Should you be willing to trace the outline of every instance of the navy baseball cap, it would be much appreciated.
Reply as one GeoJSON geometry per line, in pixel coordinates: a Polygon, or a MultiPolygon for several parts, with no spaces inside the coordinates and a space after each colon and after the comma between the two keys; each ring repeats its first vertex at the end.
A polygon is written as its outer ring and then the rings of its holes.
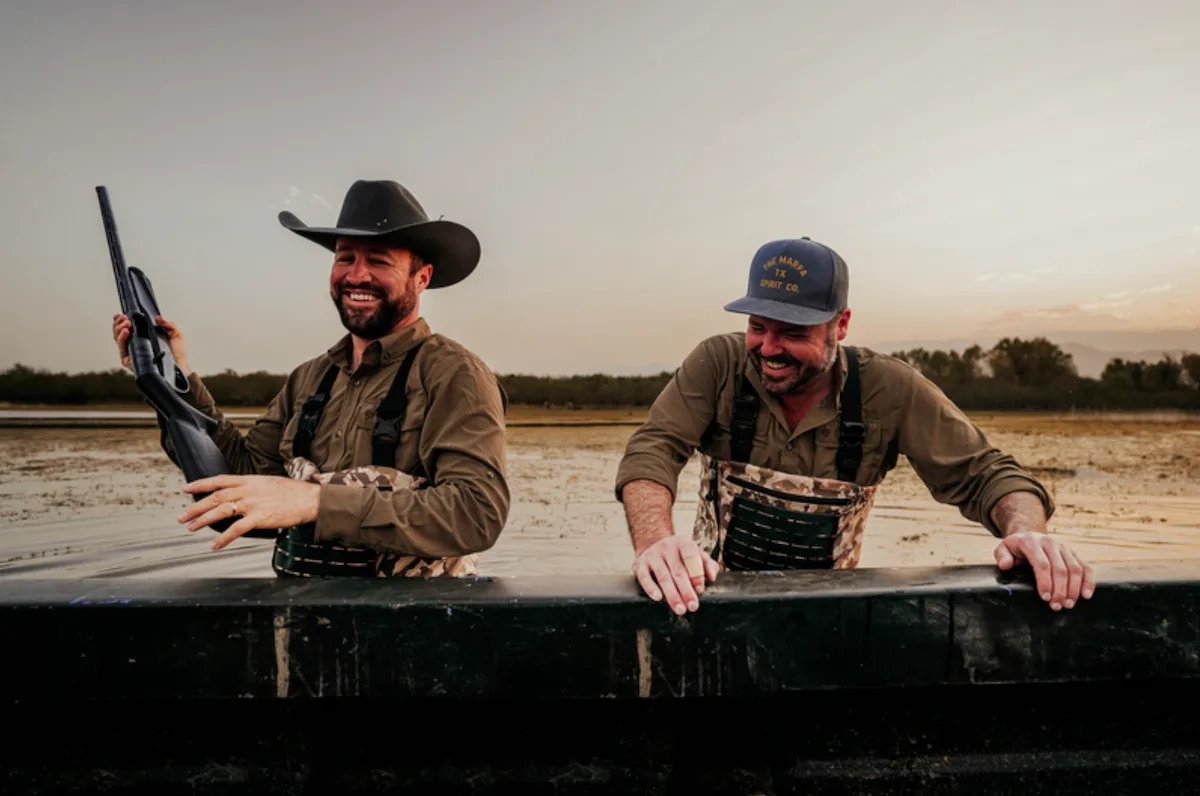
{"type": "Polygon", "coordinates": [[[746,296],[724,306],[727,311],[759,316],[794,325],[810,326],[825,323],[848,306],[849,279],[847,265],[834,250],[807,237],[771,241],[758,249],[752,260],[746,296]]]}

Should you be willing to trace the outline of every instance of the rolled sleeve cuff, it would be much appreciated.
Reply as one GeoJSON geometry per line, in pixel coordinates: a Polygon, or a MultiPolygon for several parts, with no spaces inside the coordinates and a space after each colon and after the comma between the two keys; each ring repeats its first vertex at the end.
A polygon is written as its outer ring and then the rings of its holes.
{"type": "Polygon", "coordinates": [[[361,526],[366,513],[370,490],[355,486],[324,484],[320,486],[318,511],[314,532],[315,540],[322,542],[336,542],[352,546],[357,544],[361,526]]]}
{"type": "Polygon", "coordinates": [[[657,457],[643,454],[630,454],[623,459],[619,467],[615,487],[615,496],[618,501],[622,501],[622,490],[628,483],[638,480],[647,480],[660,484],[670,492],[673,502],[676,498],[679,476],[678,472],[657,457]]]}
{"type": "Polygon", "coordinates": [[[980,498],[981,516],[978,521],[997,538],[1002,538],[1003,532],[995,523],[991,515],[996,504],[1007,495],[1017,492],[1029,492],[1035,494],[1041,501],[1048,521],[1055,511],[1055,503],[1043,486],[1031,477],[1020,475],[1007,475],[988,485],[980,498]]]}

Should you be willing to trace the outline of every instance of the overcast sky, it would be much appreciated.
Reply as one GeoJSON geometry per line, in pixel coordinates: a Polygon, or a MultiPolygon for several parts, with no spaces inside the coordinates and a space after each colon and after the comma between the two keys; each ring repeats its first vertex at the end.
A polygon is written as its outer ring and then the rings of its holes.
{"type": "Polygon", "coordinates": [[[471,226],[483,242],[482,265],[466,283],[425,294],[423,309],[433,328],[467,344],[499,372],[578,373],[676,364],[701,337],[745,326],[721,307],[744,292],[750,257],[765,240],[806,235],[834,246],[851,266],[852,343],[1082,329],[1156,329],[1200,326],[1200,2],[1034,2],[542,2],[163,2],[11,0],[0,11],[0,279],[0,368],[16,362],[59,370],[103,369],[117,364],[109,326],[117,303],[94,187],[108,185],[128,261],[149,271],[165,313],[184,328],[194,368],[286,371],[328,347],[343,333],[326,290],[331,254],[281,228],[276,213],[288,207],[310,224],[332,224],[346,189],[357,178],[393,178],[410,187],[428,211],[471,226]]]}

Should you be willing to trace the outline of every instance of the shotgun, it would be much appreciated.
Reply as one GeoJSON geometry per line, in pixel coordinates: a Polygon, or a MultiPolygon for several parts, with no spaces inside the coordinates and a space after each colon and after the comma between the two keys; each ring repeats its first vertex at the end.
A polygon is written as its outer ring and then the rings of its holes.
{"type": "MultiPolygon", "coordinates": [[[[167,332],[155,321],[160,313],[150,281],[141,269],[126,266],[106,188],[98,185],[97,192],[122,313],[131,320],[132,329],[127,342],[136,386],[157,413],[159,421],[172,443],[178,464],[188,482],[231,472],[226,460],[210,436],[218,427],[218,421],[202,413],[187,403],[184,397],[189,391],[189,383],[171,354],[167,332]]],[[[271,538],[277,536],[277,529],[255,529],[244,535],[248,537],[271,538]]],[[[218,534],[228,529],[238,518],[229,518],[208,525],[218,534]]],[[[193,495],[196,502],[212,493],[193,495]]]]}

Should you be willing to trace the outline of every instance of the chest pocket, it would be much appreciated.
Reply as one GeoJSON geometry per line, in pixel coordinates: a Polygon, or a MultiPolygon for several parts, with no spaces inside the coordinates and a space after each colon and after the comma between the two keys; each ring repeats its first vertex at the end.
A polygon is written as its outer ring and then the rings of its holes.
{"type": "MultiPolygon", "coordinates": [[[[376,461],[375,440],[373,436],[377,418],[377,408],[368,407],[360,413],[359,419],[354,428],[354,462],[365,462],[392,467],[409,474],[422,476],[426,475],[421,467],[419,455],[420,437],[424,419],[424,403],[418,399],[406,406],[404,415],[394,427],[396,434],[394,448],[387,442],[389,461],[376,461]]],[[[386,428],[389,433],[394,429],[386,428]]],[[[380,454],[385,454],[381,447],[380,454]]]]}

